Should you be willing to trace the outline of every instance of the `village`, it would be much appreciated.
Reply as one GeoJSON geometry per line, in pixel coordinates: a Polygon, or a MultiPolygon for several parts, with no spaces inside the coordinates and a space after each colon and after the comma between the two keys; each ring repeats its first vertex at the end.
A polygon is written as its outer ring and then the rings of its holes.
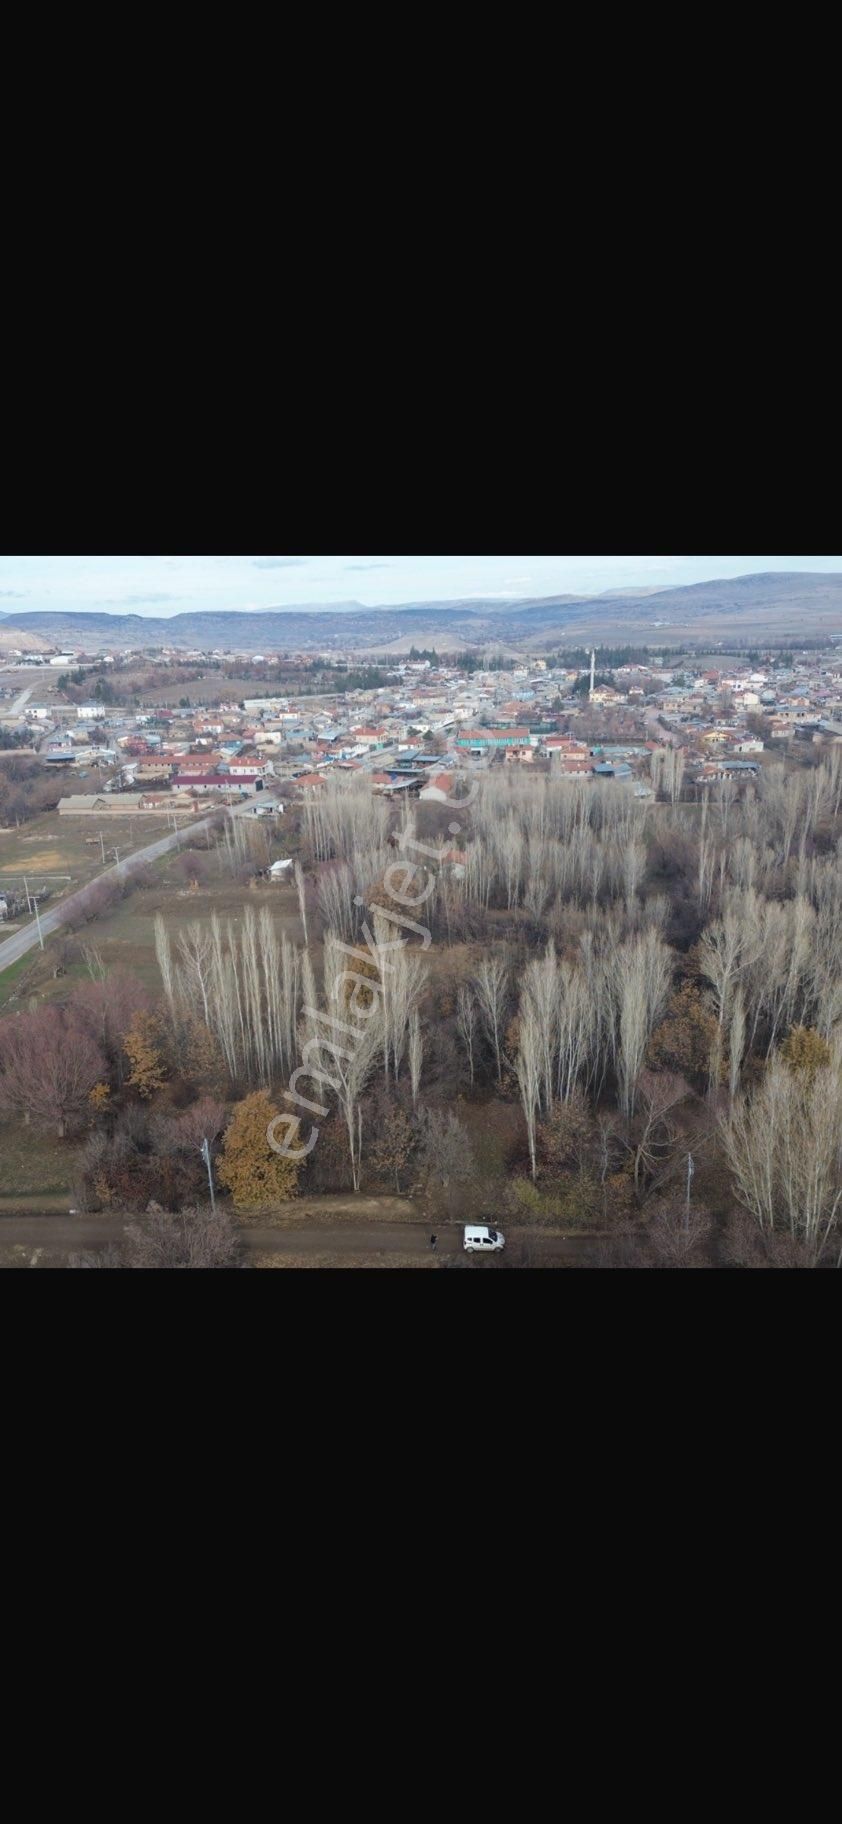
{"type": "Polygon", "coordinates": [[[447,803],[457,770],[469,766],[531,767],[583,781],[615,781],[642,796],[692,797],[723,780],[752,780],[768,760],[801,746],[842,742],[842,656],[837,649],[827,654],[772,653],[714,662],[665,653],[613,666],[595,651],[588,668],[537,659],[486,670],[427,656],[384,666],[389,681],[379,688],[312,697],[264,694],[188,708],[150,705],[135,713],[99,702],[67,704],[55,687],[56,670],[85,658],[68,654],[17,663],[35,683],[21,691],[22,673],[0,672],[0,727],[63,781],[58,813],[67,818],[189,820],[207,813],[209,801],[219,808],[254,799],[253,814],[270,816],[284,804],[322,791],[332,776],[365,778],[375,795],[447,803]]]}
{"type": "Polygon", "coordinates": [[[0,1265],[359,1266],[598,1269],[841,1265],[842,638],[793,617],[780,641],[707,628],[693,647],[673,621],[626,618],[613,646],[561,621],[538,639],[527,610],[504,636],[468,642],[440,616],[375,645],[352,641],[339,614],[294,651],[243,630],[185,629],[183,648],[125,641],[167,637],[133,620],[110,650],[82,627],[50,625],[28,652],[10,625],[0,655],[0,1043],[0,1265]]]}

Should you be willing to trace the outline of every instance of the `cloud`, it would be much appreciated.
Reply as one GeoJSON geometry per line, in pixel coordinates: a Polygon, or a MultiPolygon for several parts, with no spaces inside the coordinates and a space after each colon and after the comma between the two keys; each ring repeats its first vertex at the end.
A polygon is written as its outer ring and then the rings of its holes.
{"type": "Polygon", "coordinates": [[[163,617],[180,611],[301,610],[347,604],[358,578],[366,609],[416,602],[563,595],[597,595],[607,590],[676,585],[771,571],[841,572],[842,557],[599,555],[591,556],[346,554],[74,555],[0,556],[0,602],[6,618],[17,611],[107,610],[163,617]]]}
{"type": "Polygon", "coordinates": [[[258,557],[253,560],[254,568],[265,571],[306,568],[309,562],[308,558],[288,557],[258,557]]]}

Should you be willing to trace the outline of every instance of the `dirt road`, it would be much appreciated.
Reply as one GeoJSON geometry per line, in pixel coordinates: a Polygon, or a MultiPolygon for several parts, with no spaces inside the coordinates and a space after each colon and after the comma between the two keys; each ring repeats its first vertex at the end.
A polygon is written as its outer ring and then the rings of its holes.
{"type": "MultiPolygon", "coordinates": [[[[362,1222],[352,1224],[293,1224],[287,1228],[244,1227],[241,1235],[248,1255],[287,1256],[299,1259],[336,1257],[341,1259],[401,1256],[407,1259],[431,1258],[429,1225],[416,1222],[362,1222]]],[[[50,1256],[93,1251],[122,1243],[127,1217],[0,1216],[0,1267],[14,1250],[35,1256],[39,1252],[50,1256]]],[[[585,1238],[518,1231],[518,1240],[528,1234],[544,1259],[577,1258],[585,1238]]],[[[462,1227],[438,1227],[436,1258],[451,1260],[464,1257],[462,1227]]],[[[487,1267],[488,1262],[471,1263],[487,1267]]]]}

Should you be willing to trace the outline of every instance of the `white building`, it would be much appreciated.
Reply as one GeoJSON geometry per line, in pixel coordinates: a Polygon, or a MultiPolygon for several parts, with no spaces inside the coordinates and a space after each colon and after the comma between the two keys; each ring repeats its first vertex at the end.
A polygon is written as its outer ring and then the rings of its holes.
{"type": "Polygon", "coordinates": [[[107,713],[106,708],[101,705],[95,705],[91,706],[77,707],[77,720],[85,722],[95,720],[105,720],[107,713]]]}
{"type": "Polygon", "coordinates": [[[225,763],[225,772],[233,779],[264,779],[274,774],[274,765],[271,760],[251,761],[237,759],[225,763]]]}

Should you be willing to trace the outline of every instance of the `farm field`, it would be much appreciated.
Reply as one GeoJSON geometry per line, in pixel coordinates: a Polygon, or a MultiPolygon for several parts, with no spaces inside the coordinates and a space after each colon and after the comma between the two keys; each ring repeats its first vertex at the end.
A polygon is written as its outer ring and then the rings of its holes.
{"type": "Polygon", "coordinates": [[[24,875],[32,883],[55,885],[60,893],[86,885],[103,872],[99,832],[102,827],[108,860],[113,861],[113,849],[119,849],[121,858],[168,835],[168,825],[163,817],[110,817],[102,823],[86,818],[64,818],[55,813],[38,819],[17,829],[0,830],[0,887],[7,885],[19,886],[24,875]]]}
{"type": "Polygon", "coordinates": [[[306,715],[308,707],[333,699],[328,691],[320,696],[300,695],[300,682],[271,683],[259,678],[228,677],[211,672],[194,682],[167,687],[164,678],[152,689],[142,693],[140,699],[142,706],[148,708],[158,706],[178,708],[183,698],[188,697],[192,705],[209,706],[220,703],[238,703],[242,701],[263,698],[284,697],[301,704],[302,715],[306,715]]]}
{"type": "Polygon", "coordinates": [[[76,982],[89,978],[83,950],[95,950],[107,970],[127,967],[155,997],[160,996],[162,985],[155,952],[154,922],[157,914],[163,914],[175,942],[184,927],[194,922],[209,923],[214,914],[239,926],[248,907],[258,911],[268,905],[279,929],[300,946],[303,936],[296,892],[287,886],[250,889],[227,880],[217,887],[195,891],[183,881],[170,878],[174,861],[171,855],[154,869],[161,875],[159,884],[137,890],[110,912],[90,924],[74,937],[49,939],[45,955],[36,952],[0,974],[0,1008],[20,1001],[26,1004],[60,1001],[76,982]],[[58,956],[62,958],[62,973],[57,979],[55,973],[58,956]]]}
{"type": "Polygon", "coordinates": [[[59,708],[66,703],[58,688],[58,673],[54,670],[34,670],[27,668],[0,668],[0,689],[12,692],[12,700],[25,691],[30,691],[28,707],[32,709],[39,707],[59,708]]]}
{"type": "Polygon", "coordinates": [[[179,931],[192,922],[209,923],[213,915],[238,925],[249,907],[257,912],[268,905],[280,931],[299,944],[304,942],[295,890],[287,887],[268,887],[256,890],[227,881],[216,888],[194,891],[185,885],[166,884],[135,893],[106,916],[86,927],[84,942],[97,950],[108,969],[128,967],[155,995],[161,995],[161,980],[155,954],[154,919],[159,912],[164,916],[173,940],[177,942],[179,931]]]}
{"type": "MultiPolygon", "coordinates": [[[[220,703],[237,703],[243,699],[271,693],[253,680],[227,678],[220,673],[209,672],[190,684],[180,683],[168,687],[165,672],[151,689],[143,691],[139,700],[144,708],[159,706],[178,708],[184,698],[189,698],[192,705],[209,706],[220,703]]],[[[126,680],[121,677],[121,686],[126,680]]]]}

